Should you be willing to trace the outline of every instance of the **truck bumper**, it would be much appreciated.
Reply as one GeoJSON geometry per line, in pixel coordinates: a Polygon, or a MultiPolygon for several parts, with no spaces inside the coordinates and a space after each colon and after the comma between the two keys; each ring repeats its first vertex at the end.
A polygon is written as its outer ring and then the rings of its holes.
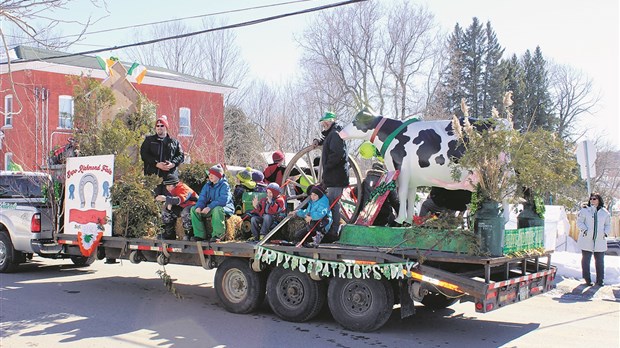
{"type": "Polygon", "coordinates": [[[31,240],[31,245],[33,252],[41,256],[46,257],[54,257],[54,255],[59,255],[62,250],[62,246],[57,243],[53,240],[31,240]]]}

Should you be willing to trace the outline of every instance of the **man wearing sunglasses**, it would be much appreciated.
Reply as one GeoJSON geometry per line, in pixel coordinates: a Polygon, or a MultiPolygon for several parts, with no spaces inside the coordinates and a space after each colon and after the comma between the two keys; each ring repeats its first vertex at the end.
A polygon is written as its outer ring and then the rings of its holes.
{"type": "MultiPolygon", "coordinates": [[[[144,175],[157,175],[163,179],[170,174],[174,174],[178,175],[178,168],[184,160],[184,156],[179,141],[173,138],[168,134],[169,126],[166,115],[162,115],[156,121],[154,135],[147,136],[141,146],[140,152],[144,165],[144,175]]],[[[159,185],[155,191],[155,195],[165,194],[163,185],[159,185]]]]}
{"type": "Polygon", "coordinates": [[[603,199],[599,193],[591,193],[588,204],[582,208],[578,216],[577,225],[580,231],[578,239],[578,246],[582,251],[582,274],[586,285],[591,286],[593,285],[591,278],[590,267],[590,262],[593,255],[595,260],[596,280],[596,286],[604,286],[604,255],[607,248],[607,243],[605,239],[611,230],[610,213],[605,209],[603,199]]]}

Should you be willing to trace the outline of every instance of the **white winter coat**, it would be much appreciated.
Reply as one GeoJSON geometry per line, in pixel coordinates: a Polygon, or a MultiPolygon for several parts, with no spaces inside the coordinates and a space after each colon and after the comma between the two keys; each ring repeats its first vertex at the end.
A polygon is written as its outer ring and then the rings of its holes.
{"type": "Polygon", "coordinates": [[[577,226],[579,230],[578,247],[582,250],[594,252],[605,252],[607,249],[607,243],[604,237],[609,234],[611,229],[611,222],[610,213],[603,206],[597,211],[595,206],[588,206],[581,209],[578,216],[577,222],[577,226]],[[594,215],[597,214],[597,228],[595,233],[594,226],[594,215]]]}

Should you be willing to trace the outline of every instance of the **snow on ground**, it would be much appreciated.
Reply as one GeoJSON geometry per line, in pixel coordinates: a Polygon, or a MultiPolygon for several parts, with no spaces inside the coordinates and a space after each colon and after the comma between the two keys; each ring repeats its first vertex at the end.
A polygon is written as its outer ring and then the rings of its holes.
{"type": "MultiPolygon", "coordinates": [[[[555,251],[551,256],[551,264],[557,267],[557,276],[560,277],[574,279],[582,281],[581,266],[581,252],[577,247],[575,241],[568,237],[568,246],[565,248],[569,251],[555,251]]],[[[605,265],[605,270],[604,283],[607,285],[615,285],[620,286],[620,256],[605,255],[604,261],[605,265]]],[[[595,264],[593,257],[590,264],[591,268],[591,276],[593,281],[596,279],[595,264]]]]}

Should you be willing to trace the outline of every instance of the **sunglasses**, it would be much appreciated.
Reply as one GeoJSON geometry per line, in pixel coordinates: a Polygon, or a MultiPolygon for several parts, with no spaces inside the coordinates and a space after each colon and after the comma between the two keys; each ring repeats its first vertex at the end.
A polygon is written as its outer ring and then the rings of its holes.
{"type": "Polygon", "coordinates": [[[162,124],[157,124],[156,126],[157,128],[164,127],[166,127],[162,124]]]}
{"type": "Polygon", "coordinates": [[[591,196],[590,201],[594,200],[598,200],[598,198],[594,197],[592,197],[591,196]]]}

